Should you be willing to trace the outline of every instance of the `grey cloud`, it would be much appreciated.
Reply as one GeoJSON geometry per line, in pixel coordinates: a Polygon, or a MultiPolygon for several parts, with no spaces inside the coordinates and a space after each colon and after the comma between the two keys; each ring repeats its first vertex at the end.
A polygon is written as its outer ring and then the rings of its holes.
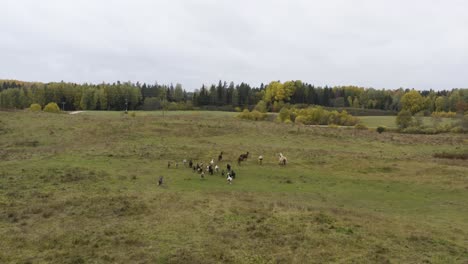
{"type": "Polygon", "coordinates": [[[0,78],[13,78],[22,80],[92,82],[127,80],[145,82],[180,82],[189,90],[197,88],[203,83],[210,84],[220,79],[237,82],[246,81],[255,85],[273,80],[299,79],[319,85],[344,85],[351,84],[380,88],[414,87],[420,89],[448,89],[456,87],[467,87],[468,78],[465,72],[468,66],[468,18],[463,11],[468,9],[468,2],[455,0],[443,1],[362,0],[354,1],[337,0],[327,1],[231,1],[225,0],[183,1],[105,0],[99,1],[8,0],[0,2],[0,30],[0,78]]]}

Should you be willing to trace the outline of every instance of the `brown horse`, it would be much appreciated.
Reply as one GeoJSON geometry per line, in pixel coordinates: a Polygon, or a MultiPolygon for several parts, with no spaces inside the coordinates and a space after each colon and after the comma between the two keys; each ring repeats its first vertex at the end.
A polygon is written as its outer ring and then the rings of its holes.
{"type": "Polygon", "coordinates": [[[240,165],[242,161],[247,160],[249,155],[249,152],[244,153],[246,154],[241,154],[238,159],[238,165],[240,165]]]}

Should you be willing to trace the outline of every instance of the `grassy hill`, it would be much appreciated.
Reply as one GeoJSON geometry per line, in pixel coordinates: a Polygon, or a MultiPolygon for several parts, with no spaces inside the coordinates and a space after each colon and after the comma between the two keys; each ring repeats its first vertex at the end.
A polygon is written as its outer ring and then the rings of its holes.
{"type": "Polygon", "coordinates": [[[0,246],[0,263],[305,263],[465,263],[468,259],[468,166],[465,160],[436,159],[432,154],[444,152],[453,153],[467,152],[468,141],[467,135],[414,135],[316,127],[300,127],[269,122],[253,122],[235,119],[235,112],[185,112],[137,112],[135,117],[117,112],[87,112],[74,115],[19,112],[0,112],[0,246]],[[221,150],[225,153],[221,167],[232,164],[237,175],[232,186],[220,175],[206,175],[204,180],[181,163],[183,159],[207,162],[218,155],[221,150]],[[289,164],[282,168],[276,163],[279,151],[288,157],[289,164]],[[238,167],[236,157],[249,150],[250,159],[238,167]],[[259,154],[265,157],[262,167],[255,160],[259,154]],[[157,187],[157,179],[164,175],[165,184],[157,187]],[[167,168],[168,160],[173,162],[172,168],[167,168]]]}

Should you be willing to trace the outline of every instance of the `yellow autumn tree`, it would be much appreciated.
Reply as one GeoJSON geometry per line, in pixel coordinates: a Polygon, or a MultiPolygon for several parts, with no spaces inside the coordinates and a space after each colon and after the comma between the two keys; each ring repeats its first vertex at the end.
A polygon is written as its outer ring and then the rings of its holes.
{"type": "Polygon", "coordinates": [[[425,101],[423,97],[418,91],[412,90],[404,95],[401,99],[402,108],[403,110],[407,110],[414,114],[424,109],[424,105],[425,101]]]}

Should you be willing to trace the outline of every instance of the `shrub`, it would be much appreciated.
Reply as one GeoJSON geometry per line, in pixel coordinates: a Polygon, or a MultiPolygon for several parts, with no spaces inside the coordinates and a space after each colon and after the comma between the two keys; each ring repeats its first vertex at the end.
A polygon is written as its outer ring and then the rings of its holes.
{"type": "Polygon", "coordinates": [[[161,103],[159,99],[154,97],[148,97],[147,99],[146,97],[142,106],[142,109],[145,110],[157,110],[162,109],[162,107],[161,103]]]}
{"type": "Polygon", "coordinates": [[[246,119],[250,119],[248,118],[250,115],[250,113],[248,109],[244,109],[238,116],[238,117],[246,119]]]}
{"type": "Polygon", "coordinates": [[[363,130],[367,130],[368,128],[367,126],[361,123],[356,124],[355,127],[354,125],[355,129],[363,130]]]}
{"type": "Polygon", "coordinates": [[[427,128],[422,128],[420,131],[421,134],[436,134],[442,132],[444,132],[431,127],[425,127],[427,128]]]}
{"type": "Polygon", "coordinates": [[[282,107],[278,115],[278,120],[282,122],[286,122],[287,120],[291,121],[290,115],[290,111],[285,107],[282,107]]]}
{"type": "Polygon", "coordinates": [[[402,134],[403,133],[414,134],[420,134],[421,132],[421,128],[414,126],[408,126],[408,127],[401,129],[402,134]]]}
{"type": "Polygon", "coordinates": [[[307,125],[327,125],[332,124],[346,126],[354,126],[360,121],[356,118],[349,114],[345,111],[340,112],[336,111],[329,111],[325,110],[321,107],[312,107],[305,109],[292,109],[289,113],[289,117],[293,116],[295,122],[300,123],[307,125]]]}
{"type": "Polygon", "coordinates": [[[261,100],[257,103],[257,104],[254,109],[262,113],[266,113],[267,111],[267,105],[265,101],[261,100]]]}
{"type": "Polygon", "coordinates": [[[266,119],[267,115],[266,113],[263,113],[259,111],[255,110],[253,110],[250,114],[252,119],[256,121],[258,121],[266,119]]]}
{"type": "Polygon", "coordinates": [[[239,118],[244,119],[258,121],[264,120],[267,118],[267,114],[266,113],[262,113],[256,110],[254,110],[251,112],[250,113],[248,109],[244,109],[238,116],[239,118]]]}
{"type": "Polygon", "coordinates": [[[399,112],[396,119],[396,123],[400,129],[404,129],[409,127],[411,124],[413,120],[413,118],[411,112],[407,110],[403,110],[399,112]]]}
{"type": "Polygon", "coordinates": [[[34,112],[38,112],[42,110],[42,107],[38,104],[34,104],[36,103],[32,104],[31,103],[30,109],[29,107],[30,111],[34,112]]]}
{"type": "Polygon", "coordinates": [[[463,115],[465,116],[460,116],[459,119],[457,126],[461,128],[462,132],[466,133],[467,131],[468,133],[468,114],[463,115]]]}
{"type": "Polygon", "coordinates": [[[376,130],[379,134],[380,134],[385,131],[385,127],[383,126],[378,126],[376,130]]]}
{"type": "Polygon", "coordinates": [[[406,128],[399,131],[403,132],[401,133],[416,134],[435,134],[448,132],[450,131],[450,127],[446,126],[438,127],[440,128],[428,127],[410,126],[406,128]]]}
{"type": "Polygon", "coordinates": [[[438,118],[452,118],[456,117],[456,113],[454,112],[448,111],[450,112],[441,111],[437,111],[439,112],[434,112],[430,115],[433,117],[436,118],[440,117],[438,118]]]}
{"type": "Polygon", "coordinates": [[[61,112],[60,111],[60,109],[56,103],[52,102],[50,103],[48,103],[44,108],[44,112],[57,113],[61,112]]]}
{"type": "Polygon", "coordinates": [[[275,101],[273,105],[273,107],[272,111],[275,112],[279,112],[285,105],[286,104],[282,101],[275,101]]]}
{"type": "Polygon", "coordinates": [[[135,112],[131,112],[130,115],[131,117],[135,118],[136,117],[136,113],[135,112]]]}
{"type": "Polygon", "coordinates": [[[460,126],[455,126],[457,127],[453,127],[450,131],[450,132],[455,133],[463,133],[465,132],[463,128],[460,126]]]}

